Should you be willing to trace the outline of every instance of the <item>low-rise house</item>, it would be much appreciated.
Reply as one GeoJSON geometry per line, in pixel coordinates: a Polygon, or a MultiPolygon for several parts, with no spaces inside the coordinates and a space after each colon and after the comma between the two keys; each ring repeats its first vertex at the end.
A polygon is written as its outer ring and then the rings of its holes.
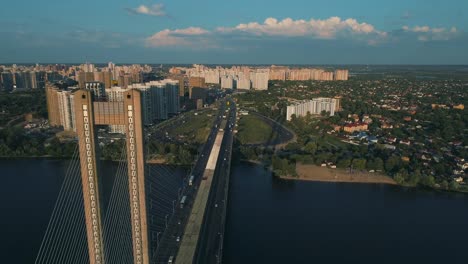
{"type": "Polygon", "coordinates": [[[462,110],[464,110],[464,105],[462,104],[458,104],[460,105],[453,105],[453,109],[462,110]]]}
{"type": "Polygon", "coordinates": [[[411,142],[408,140],[400,140],[400,142],[398,143],[403,144],[409,146],[410,146],[411,142]]]}
{"type": "Polygon", "coordinates": [[[389,123],[383,122],[382,121],[380,128],[385,129],[392,129],[393,127],[393,125],[389,123]]]}
{"type": "Polygon", "coordinates": [[[348,124],[343,127],[343,130],[348,133],[352,133],[360,131],[367,131],[368,129],[368,124],[366,123],[350,123],[352,124],[348,124]]]}
{"type": "Polygon", "coordinates": [[[387,144],[382,145],[384,146],[384,148],[392,150],[395,150],[397,148],[393,145],[387,144]]]}

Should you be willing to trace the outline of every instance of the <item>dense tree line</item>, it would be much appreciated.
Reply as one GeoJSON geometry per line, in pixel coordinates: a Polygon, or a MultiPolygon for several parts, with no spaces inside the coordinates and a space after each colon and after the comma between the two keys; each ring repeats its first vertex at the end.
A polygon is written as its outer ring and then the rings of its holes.
{"type": "Polygon", "coordinates": [[[35,117],[42,118],[47,118],[47,115],[45,91],[41,89],[35,89],[35,90],[24,92],[18,92],[12,93],[0,92],[0,126],[5,126],[6,123],[12,119],[19,116],[21,117],[26,113],[33,113],[35,117]]]}
{"type": "Polygon", "coordinates": [[[193,163],[197,154],[197,147],[193,145],[186,145],[180,144],[168,143],[157,141],[150,141],[148,146],[149,150],[149,155],[155,157],[161,157],[165,159],[168,163],[172,164],[189,165],[193,163]]]}
{"type": "Polygon", "coordinates": [[[56,138],[51,138],[46,134],[39,133],[31,134],[27,134],[23,128],[19,127],[10,127],[0,130],[0,157],[34,157],[45,156],[59,158],[72,157],[76,147],[76,142],[66,142],[62,143],[56,138]]]}

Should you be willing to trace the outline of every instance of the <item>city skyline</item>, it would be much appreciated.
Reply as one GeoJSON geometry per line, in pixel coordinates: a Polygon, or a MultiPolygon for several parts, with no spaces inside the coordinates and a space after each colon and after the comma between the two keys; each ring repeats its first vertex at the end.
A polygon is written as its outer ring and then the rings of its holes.
{"type": "Polygon", "coordinates": [[[362,1],[357,2],[335,1],[326,3],[305,1],[290,1],[287,5],[262,1],[249,2],[245,1],[227,2],[221,6],[212,1],[192,3],[185,1],[120,1],[92,3],[86,0],[75,3],[64,3],[50,0],[45,2],[23,1],[6,3],[0,12],[3,40],[0,44],[0,61],[7,63],[60,63],[85,61],[96,62],[115,61],[119,63],[152,63],[259,64],[465,64],[468,59],[466,48],[468,37],[466,33],[468,3],[453,1],[446,3],[434,1],[396,1],[388,2],[362,1]],[[21,10],[21,17],[16,11],[21,10]]]}

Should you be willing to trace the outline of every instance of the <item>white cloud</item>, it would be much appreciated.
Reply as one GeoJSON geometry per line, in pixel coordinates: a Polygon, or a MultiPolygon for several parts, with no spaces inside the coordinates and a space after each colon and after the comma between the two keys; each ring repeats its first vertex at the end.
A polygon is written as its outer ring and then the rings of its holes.
{"type": "Polygon", "coordinates": [[[339,37],[358,38],[366,37],[369,44],[374,45],[380,41],[379,39],[386,37],[386,32],[376,30],[373,25],[366,23],[360,23],[355,19],[351,18],[344,20],[338,17],[333,17],[323,20],[318,19],[302,20],[294,20],[290,18],[286,18],[282,20],[270,17],[266,19],[263,23],[253,22],[242,24],[232,27],[219,27],[211,31],[197,27],[191,27],[183,29],[170,30],[166,29],[156,33],[147,39],[147,45],[155,47],[170,46],[188,46],[202,40],[206,43],[211,42],[212,46],[218,40],[228,37],[235,37],[241,34],[256,37],[305,37],[321,39],[334,39],[339,37]],[[200,38],[201,35],[211,35],[203,38],[200,38]]]}
{"type": "Polygon", "coordinates": [[[188,27],[190,28],[181,29],[177,29],[172,32],[174,33],[184,35],[201,35],[209,33],[210,32],[206,30],[199,27],[188,27]]]}
{"type": "Polygon", "coordinates": [[[132,13],[137,14],[141,14],[153,16],[166,16],[166,13],[164,9],[164,5],[162,4],[155,4],[151,6],[141,5],[135,8],[128,8],[127,10],[132,13]]]}
{"type": "MultiPolygon", "coordinates": [[[[262,23],[256,22],[243,23],[230,27],[218,27],[212,30],[195,27],[174,30],[166,29],[156,33],[146,39],[147,46],[152,47],[177,46],[188,46],[197,48],[218,47],[228,48],[233,45],[233,41],[238,44],[243,43],[250,45],[255,41],[267,41],[286,40],[291,37],[297,39],[310,40],[314,39],[327,40],[354,41],[364,43],[371,46],[375,46],[393,39],[400,38],[396,31],[392,31],[388,32],[378,29],[371,24],[351,18],[343,19],[337,16],[324,19],[313,19],[307,20],[286,18],[281,20],[271,17],[265,19],[262,23]]],[[[443,27],[433,28],[426,25],[413,27],[405,26],[402,27],[404,34],[420,41],[443,40],[449,40],[459,34],[455,27],[448,29],[443,27]]]]}
{"type": "Polygon", "coordinates": [[[158,32],[147,39],[146,42],[147,46],[157,47],[168,46],[191,46],[194,37],[209,34],[209,31],[198,27],[188,27],[190,28],[172,30],[166,29],[162,31],[158,32]]]}
{"type": "Polygon", "coordinates": [[[338,17],[331,17],[324,20],[319,19],[301,20],[294,20],[290,18],[286,18],[280,21],[275,18],[269,17],[261,24],[257,22],[252,22],[244,24],[240,24],[234,27],[221,27],[216,30],[225,33],[237,31],[250,33],[256,35],[279,36],[310,36],[323,39],[329,39],[336,38],[339,34],[348,33],[355,35],[364,35],[375,34],[382,35],[385,33],[375,29],[373,25],[366,23],[359,23],[356,19],[350,18],[343,20],[338,17]]]}
{"type": "Polygon", "coordinates": [[[410,33],[415,33],[418,40],[422,41],[439,40],[449,40],[454,38],[459,35],[458,34],[458,30],[454,27],[453,27],[449,29],[442,27],[436,28],[432,28],[426,25],[424,26],[413,26],[415,27],[404,26],[402,27],[403,31],[410,33]]]}

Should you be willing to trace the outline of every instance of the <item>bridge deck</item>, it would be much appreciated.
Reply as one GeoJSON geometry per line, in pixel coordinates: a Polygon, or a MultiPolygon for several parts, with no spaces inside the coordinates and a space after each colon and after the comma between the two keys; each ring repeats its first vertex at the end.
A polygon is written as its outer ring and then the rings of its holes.
{"type": "Polygon", "coordinates": [[[208,160],[207,166],[203,175],[206,180],[201,181],[198,192],[196,196],[192,210],[182,238],[182,242],[176,259],[176,264],[188,264],[193,262],[198,240],[199,238],[204,215],[210,191],[214,173],[220,150],[222,141],[224,136],[224,132],[218,132],[208,160]]]}

